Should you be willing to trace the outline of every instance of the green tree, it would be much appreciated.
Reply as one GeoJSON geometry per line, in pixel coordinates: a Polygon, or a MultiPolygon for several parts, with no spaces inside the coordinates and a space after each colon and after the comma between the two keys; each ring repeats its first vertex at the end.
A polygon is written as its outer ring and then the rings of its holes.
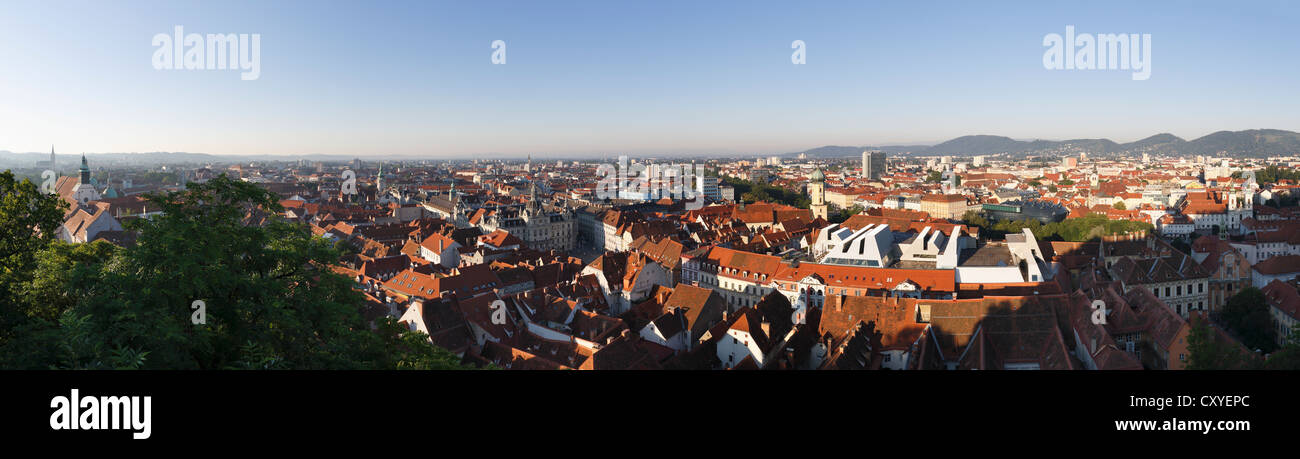
{"type": "Polygon", "coordinates": [[[831,207],[838,209],[833,215],[830,216],[830,223],[842,223],[850,217],[863,212],[865,210],[859,205],[854,205],[846,209],[839,209],[837,206],[831,205],[831,207]]]}
{"type": "Polygon", "coordinates": [[[1241,351],[1232,343],[1220,340],[1217,333],[1210,326],[1207,320],[1199,319],[1194,319],[1190,323],[1191,329],[1187,339],[1189,354],[1186,369],[1191,370],[1224,370],[1247,369],[1249,357],[1242,355],[1241,351]]]}
{"type": "Polygon", "coordinates": [[[70,294],[69,287],[95,281],[103,263],[111,260],[118,250],[116,246],[103,241],[80,244],[72,244],[56,240],[36,253],[36,263],[31,281],[16,286],[20,296],[26,300],[26,306],[24,312],[26,316],[52,322],[59,321],[64,312],[75,307],[78,298],[70,294]]]}
{"type": "Polygon", "coordinates": [[[982,229],[986,229],[991,226],[989,221],[982,213],[975,211],[967,211],[963,216],[962,221],[967,225],[979,227],[982,229]]]}
{"type": "Polygon", "coordinates": [[[1257,184],[1272,184],[1282,180],[1296,181],[1300,179],[1300,171],[1288,168],[1284,169],[1274,165],[1271,165],[1265,168],[1255,171],[1257,184]]]}
{"type": "MultiPolygon", "coordinates": [[[[17,332],[29,326],[26,312],[30,303],[19,290],[20,286],[31,282],[37,262],[37,253],[53,240],[68,207],[66,203],[54,195],[41,193],[36,185],[28,179],[17,181],[11,170],[0,172],[0,348],[14,339],[17,332]]],[[[0,354],[0,361],[6,358],[0,354]]]]}
{"type": "Polygon", "coordinates": [[[1276,337],[1265,296],[1260,289],[1253,287],[1245,287],[1229,299],[1220,318],[1229,330],[1241,340],[1244,345],[1253,350],[1258,349],[1266,353],[1270,352],[1276,348],[1276,337]]]}
{"type": "Polygon", "coordinates": [[[1274,370],[1300,370],[1300,329],[1292,329],[1290,337],[1285,346],[1269,355],[1265,364],[1265,369],[1274,370]]]}
{"type": "Polygon", "coordinates": [[[1116,201],[1113,206],[1114,209],[1119,210],[1127,210],[1126,204],[1122,201],[1116,201]]]}
{"type": "Polygon", "coordinates": [[[369,324],[361,313],[367,302],[350,279],[329,270],[340,254],[331,241],[311,234],[306,227],[279,218],[277,196],[253,184],[221,176],[203,184],[188,183],[186,190],[148,197],[163,213],[151,219],[133,220],[127,227],[138,233],[137,245],[123,250],[94,245],[71,247],[54,243],[40,253],[32,278],[21,289],[52,304],[30,308],[28,320],[0,350],[6,368],[274,369],[281,368],[339,369],[458,368],[459,358],[429,344],[424,334],[408,331],[389,317],[369,324]],[[193,324],[195,300],[204,301],[205,323],[193,324]],[[47,268],[71,261],[85,264],[71,273],[47,268]]]}

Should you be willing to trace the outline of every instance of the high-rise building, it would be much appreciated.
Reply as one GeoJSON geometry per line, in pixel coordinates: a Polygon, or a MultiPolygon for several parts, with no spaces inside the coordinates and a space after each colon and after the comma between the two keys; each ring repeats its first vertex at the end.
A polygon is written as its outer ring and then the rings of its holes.
{"type": "Polygon", "coordinates": [[[719,187],[719,181],[718,177],[708,176],[699,176],[700,188],[702,191],[705,198],[712,201],[717,201],[722,199],[721,191],[719,187]]]}
{"type": "Polygon", "coordinates": [[[862,172],[863,176],[871,180],[879,180],[881,176],[885,171],[885,163],[886,157],[884,151],[876,151],[864,151],[862,154],[862,172]]]}
{"type": "Polygon", "coordinates": [[[735,196],[734,187],[724,185],[720,185],[719,190],[720,200],[731,202],[735,202],[735,196]]]}

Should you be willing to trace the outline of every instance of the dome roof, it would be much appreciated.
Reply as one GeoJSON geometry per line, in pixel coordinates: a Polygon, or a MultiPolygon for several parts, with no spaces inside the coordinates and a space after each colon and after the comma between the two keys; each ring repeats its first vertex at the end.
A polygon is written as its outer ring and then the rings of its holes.
{"type": "Polygon", "coordinates": [[[810,177],[810,180],[816,182],[820,182],[824,181],[825,177],[822,171],[818,167],[810,177]]]}

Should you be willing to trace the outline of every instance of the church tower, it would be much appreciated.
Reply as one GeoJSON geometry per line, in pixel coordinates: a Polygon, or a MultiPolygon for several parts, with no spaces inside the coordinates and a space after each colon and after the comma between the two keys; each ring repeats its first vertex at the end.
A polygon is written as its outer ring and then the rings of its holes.
{"type": "Polygon", "coordinates": [[[813,218],[817,218],[828,219],[827,206],[825,202],[825,192],[824,175],[818,167],[811,176],[807,189],[811,202],[810,208],[813,218]]]}
{"type": "Polygon", "coordinates": [[[73,195],[74,200],[80,205],[84,205],[91,201],[99,200],[100,196],[91,182],[91,172],[84,154],[83,154],[79,171],[79,183],[74,190],[73,195]]]}
{"type": "Polygon", "coordinates": [[[536,215],[538,211],[537,187],[535,182],[530,182],[529,201],[526,208],[526,213],[530,218],[536,215]]]}

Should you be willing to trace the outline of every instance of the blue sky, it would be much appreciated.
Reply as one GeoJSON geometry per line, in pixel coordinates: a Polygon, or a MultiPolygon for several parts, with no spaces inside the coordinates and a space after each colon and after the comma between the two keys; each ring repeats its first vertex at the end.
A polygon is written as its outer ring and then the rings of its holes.
{"type": "Polygon", "coordinates": [[[154,2],[6,1],[0,24],[0,150],[46,151],[52,143],[61,152],[183,151],[222,154],[333,154],[363,156],[493,157],[687,153],[718,154],[790,152],[819,146],[933,143],[969,133],[1052,139],[1104,137],[1123,142],[1166,131],[1190,139],[1219,130],[1266,128],[1300,130],[1300,41],[1292,27],[1300,18],[1300,3],[1277,0],[1256,2],[1078,2],[1054,7],[1035,2],[710,2],[706,1],[502,2],[154,2]],[[1081,33],[1149,33],[1153,39],[1151,79],[1136,82],[1123,70],[1045,70],[1042,63],[1044,34],[1063,34],[1068,24],[1081,33]],[[187,33],[260,33],[260,79],[242,82],[238,70],[154,70],[151,38],[180,24],[187,33]],[[492,40],[506,41],[507,65],[491,65],[492,40]],[[791,65],[793,40],[807,43],[807,64],[791,65]]]}

